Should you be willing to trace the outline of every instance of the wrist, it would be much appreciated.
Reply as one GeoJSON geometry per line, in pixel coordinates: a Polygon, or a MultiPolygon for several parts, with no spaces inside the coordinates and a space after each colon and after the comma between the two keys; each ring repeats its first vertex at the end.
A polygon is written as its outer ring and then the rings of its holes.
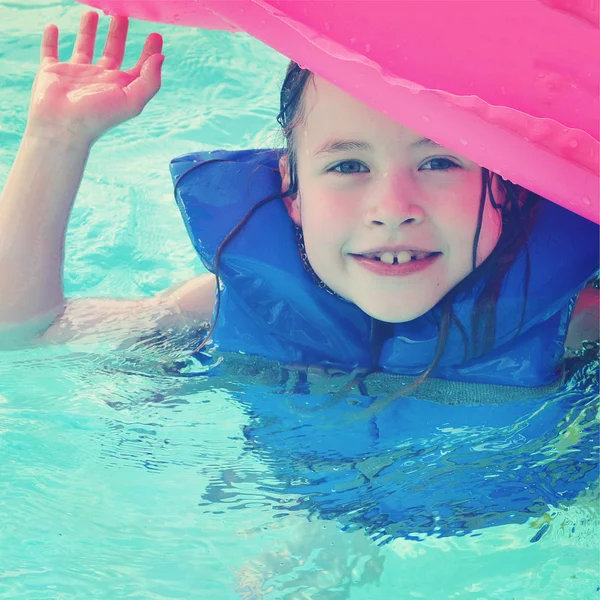
{"type": "Polygon", "coordinates": [[[88,154],[95,140],[87,138],[72,131],[63,128],[37,127],[27,125],[23,137],[23,143],[37,147],[51,149],[55,152],[60,150],[65,151],[84,152],[88,154]]]}

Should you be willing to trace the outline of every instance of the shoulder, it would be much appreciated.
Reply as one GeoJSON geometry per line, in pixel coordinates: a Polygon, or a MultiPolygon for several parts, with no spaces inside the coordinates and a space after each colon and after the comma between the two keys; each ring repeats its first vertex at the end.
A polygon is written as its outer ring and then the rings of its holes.
{"type": "Polygon", "coordinates": [[[592,285],[588,285],[579,294],[570,321],[565,346],[568,350],[575,351],[580,350],[584,341],[598,341],[600,338],[600,290],[592,285]]]}
{"type": "Polygon", "coordinates": [[[190,325],[210,321],[215,307],[216,281],[215,275],[211,273],[205,273],[187,281],[175,285],[160,293],[157,298],[171,307],[173,312],[178,315],[182,322],[186,325],[190,325]]]}

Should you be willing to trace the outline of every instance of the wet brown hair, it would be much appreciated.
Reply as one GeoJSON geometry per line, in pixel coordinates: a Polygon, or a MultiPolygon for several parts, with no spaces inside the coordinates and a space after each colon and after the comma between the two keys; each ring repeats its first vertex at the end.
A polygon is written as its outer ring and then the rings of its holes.
{"type": "MultiPolygon", "coordinates": [[[[472,253],[473,271],[458,284],[438,303],[436,310],[439,326],[438,342],[433,360],[424,373],[410,386],[392,397],[408,393],[426,379],[434,370],[442,358],[452,323],[456,326],[462,335],[465,350],[463,360],[481,356],[493,348],[495,337],[496,305],[504,278],[519,252],[524,248],[526,253],[526,274],[524,284],[524,299],[520,326],[514,337],[520,333],[525,313],[529,279],[529,259],[526,242],[534,222],[536,213],[535,208],[541,197],[482,168],[482,182],[477,224],[472,253]],[[493,209],[500,212],[502,219],[502,229],[498,242],[488,258],[477,267],[476,260],[485,204],[488,197],[493,209]],[[462,295],[470,293],[478,282],[484,282],[475,304],[471,319],[471,340],[467,335],[465,327],[457,318],[452,309],[454,301],[462,295]],[[494,180],[498,182],[502,197],[499,202],[494,196],[492,189],[494,180]]],[[[215,275],[217,279],[217,304],[210,330],[198,350],[204,347],[211,338],[219,315],[220,299],[219,260],[224,249],[257,210],[266,203],[279,198],[292,197],[298,192],[299,184],[297,173],[297,151],[294,136],[295,127],[305,119],[303,100],[307,86],[313,79],[313,73],[292,61],[288,66],[280,95],[280,111],[277,118],[285,138],[289,169],[290,185],[286,191],[264,199],[255,205],[225,238],[217,250],[214,261],[215,275]]]]}

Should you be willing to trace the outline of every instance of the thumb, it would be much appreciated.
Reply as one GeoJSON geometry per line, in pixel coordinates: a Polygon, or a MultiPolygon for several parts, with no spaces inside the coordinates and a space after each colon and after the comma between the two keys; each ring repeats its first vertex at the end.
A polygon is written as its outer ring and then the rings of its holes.
{"type": "Polygon", "coordinates": [[[144,63],[140,71],[140,75],[123,89],[128,98],[132,108],[139,114],[145,105],[159,90],[161,86],[161,69],[164,62],[165,56],[161,54],[153,54],[144,63]]]}

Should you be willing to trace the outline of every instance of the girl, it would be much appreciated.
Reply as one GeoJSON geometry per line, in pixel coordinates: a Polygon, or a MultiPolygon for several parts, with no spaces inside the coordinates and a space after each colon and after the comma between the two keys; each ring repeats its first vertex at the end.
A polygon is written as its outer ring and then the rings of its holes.
{"type": "MultiPolygon", "coordinates": [[[[102,57],[91,65],[99,16],[90,11],[84,14],[70,62],[58,62],[58,28],[49,25],[43,35],[40,70],[34,84],[27,128],[0,201],[0,285],[3,291],[0,313],[3,346],[69,341],[117,327],[128,337],[139,337],[159,328],[175,334],[201,328],[213,318],[216,290],[224,323],[215,315],[213,327],[219,349],[245,352],[294,363],[377,370],[424,377],[432,373],[443,378],[537,386],[556,380],[557,347],[562,352],[572,299],[597,269],[597,228],[548,203],[364,105],[331,84],[292,64],[283,87],[280,119],[288,145],[285,154],[191,156],[173,163],[178,198],[196,247],[212,274],[206,274],[142,300],[65,300],[62,288],[62,266],[66,226],[91,147],[107,130],[137,115],[160,88],[162,39],[156,33],[149,36],[135,68],[121,72],[128,24],[125,18],[113,18],[102,57]],[[526,243],[530,239],[549,262],[566,252],[560,244],[539,249],[556,220],[585,247],[565,275],[567,283],[531,308],[526,304],[544,288],[538,283],[531,294],[529,279],[535,280],[539,261],[531,260],[526,243]],[[507,354],[513,362],[526,361],[543,349],[538,365],[524,370],[519,362],[505,377],[507,354]],[[232,186],[220,190],[230,199],[236,186],[245,191],[225,207],[216,190],[219,180],[232,186]],[[265,165],[270,178],[275,158],[282,181],[262,178],[265,165]],[[250,183],[257,182],[262,198],[244,196],[250,183]],[[297,237],[290,255],[290,231],[297,237]],[[222,269],[223,297],[217,279],[222,269]],[[228,170],[233,163],[237,179],[228,170]],[[517,299],[515,279],[521,287],[517,299]]],[[[597,322],[597,292],[584,291],[572,318],[567,344],[576,350],[584,339],[598,339],[587,325],[597,322]]]]}
{"type": "MultiPolygon", "coordinates": [[[[192,155],[172,162],[178,199],[194,243],[206,265],[221,278],[224,288],[216,288],[217,275],[207,274],[142,300],[64,300],[61,277],[66,225],[91,146],[108,129],[140,112],[160,87],[161,37],[150,35],[135,68],[120,72],[128,22],[113,18],[102,58],[91,65],[98,16],[85,14],[70,63],[58,63],[56,28],[46,28],[42,46],[42,67],[36,79],[26,133],[0,202],[0,321],[4,346],[107,338],[119,340],[150,336],[157,329],[178,340],[193,332],[198,346],[215,309],[215,288],[220,293],[220,314],[212,321],[219,350],[282,360],[285,364],[426,375],[537,386],[553,380],[558,350],[561,354],[570,298],[595,268],[598,261],[565,271],[566,287],[551,298],[542,293],[550,278],[539,268],[527,270],[523,242],[535,238],[530,264],[540,267],[540,254],[553,268],[574,250],[550,240],[535,224],[555,221],[540,209],[552,206],[354,100],[327,82],[292,64],[283,87],[280,119],[287,141],[287,153],[247,152],[192,155]],[[501,323],[514,316],[517,326],[501,333],[491,330],[495,307],[503,311],[501,323]],[[532,280],[530,299],[536,306],[522,319],[525,291],[520,275],[532,280]],[[523,319],[529,327],[524,334],[514,335],[523,319]],[[510,278],[509,294],[499,289],[510,278]]],[[[365,529],[382,540],[421,534],[449,535],[541,515],[554,503],[575,497],[595,474],[575,470],[573,462],[594,465],[589,443],[568,453],[550,469],[536,458],[565,411],[540,411],[538,402],[461,408],[405,399],[369,415],[369,397],[389,390],[379,379],[361,381],[362,398],[334,404],[314,393],[298,368],[285,396],[257,389],[242,397],[252,418],[244,430],[245,444],[256,449],[278,478],[244,483],[279,487],[274,492],[291,497],[289,508],[365,529]]],[[[565,237],[594,252],[593,228],[559,208],[565,237]]],[[[212,507],[235,473],[223,472],[203,498],[212,507]]],[[[308,556],[306,535],[297,535],[304,548],[286,554],[308,556]]],[[[278,565],[287,558],[272,554],[260,562],[278,565]]],[[[430,378],[418,389],[431,399],[430,378]]],[[[380,571],[378,555],[366,574],[380,571]]],[[[576,445],[577,435],[563,437],[576,445]]]]}

